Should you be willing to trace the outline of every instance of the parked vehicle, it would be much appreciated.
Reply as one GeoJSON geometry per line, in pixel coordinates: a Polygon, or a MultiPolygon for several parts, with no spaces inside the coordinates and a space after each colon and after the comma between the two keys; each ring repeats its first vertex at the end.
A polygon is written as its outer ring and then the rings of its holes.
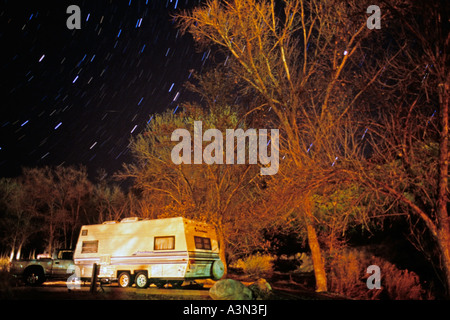
{"type": "Polygon", "coordinates": [[[72,250],[56,250],[52,256],[48,255],[39,255],[37,259],[25,260],[12,260],[10,267],[10,273],[14,276],[22,279],[27,285],[38,285],[42,284],[46,281],[53,280],[67,280],[74,269],[73,252],[72,250]]]}
{"type": "Polygon", "coordinates": [[[139,288],[145,288],[153,283],[160,287],[168,283],[174,286],[181,286],[184,281],[209,278],[218,280],[224,276],[224,266],[219,256],[219,248],[215,229],[207,224],[179,217],[173,218],[146,220],[140,220],[136,218],[127,218],[118,223],[114,221],[96,225],[82,226],[74,255],[74,261],[80,275],[81,280],[91,279],[94,264],[99,266],[98,279],[103,282],[117,282],[122,288],[134,284],[139,288]]]}

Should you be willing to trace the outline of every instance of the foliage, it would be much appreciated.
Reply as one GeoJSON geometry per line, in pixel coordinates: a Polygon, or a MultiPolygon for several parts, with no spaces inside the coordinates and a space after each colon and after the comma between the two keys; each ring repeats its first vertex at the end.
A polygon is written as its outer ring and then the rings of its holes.
{"type": "Polygon", "coordinates": [[[247,256],[240,262],[248,274],[270,273],[273,266],[269,256],[251,253],[278,250],[287,244],[279,239],[295,233],[295,243],[309,244],[319,289],[326,292],[328,278],[331,290],[357,298],[421,299],[425,297],[417,275],[364,252],[343,249],[349,228],[358,224],[364,228],[386,216],[406,217],[416,247],[438,258],[437,269],[445,273],[450,287],[450,227],[448,223],[448,57],[448,22],[439,4],[430,4],[426,1],[389,0],[382,3],[384,32],[370,31],[361,17],[370,1],[304,0],[269,1],[245,0],[209,0],[189,12],[183,12],[175,17],[181,31],[190,33],[199,46],[208,48],[227,60],[211,70],[195,77],[197,84],[188,83],[186,88],[199,95],[201,103],[184,103],[177,109],[154,115],[146,131],[132,139],[130,146],[134,159],[118,176],[133,179],[133,185],[128,193],[108,182],[90,183],[84,168],[25,168],[21,177],[0,180],[1,241],[3,247],[16,254],[36,236],[47,239],[48,250],[57,245],[72,246],[79,224],[116,220],[131,215],[147,218],[182,216],[210,222],[218,229],[223,260],[247,256]],[[171,158],[173,131],[183,128],[192,133],[194,121],[202,121],[204,130],[270,126],[281,130],[280,171],[275,177],[259,177],[257,167],[245,165],[175,165],[171,158]],[[380,291],[367,291],[363,273],[368,264],[378,264],[383,271],[384,288],[380,291]],[[329,255],[330,259],[326,276],[323,257],[329,255]]]}
{"type": "Polygon", "coordinates": [[[313,265],[312,260],[310,256],[303,252],[304,253],[298,254],[297,253],[295,257],[298,261],[299,259],[300,264],[298,268],[297,269],[298,272],[305,272],[303,273],[312,272],[313,270],[313,265]]]}
{"type": "Polygon", "coordinates": [[[88,179],[85,167],[60,167],[24,168],[22,174],[15,178],[4,178],[0,180],[0,212],[1,216],[0,235],[2,242],[2,250],[11,250],[10,258],[19,258],[23,253],[23,249],[27,248],[27,254],[31,255],[36,251],[41,252],[45,250],[50,253],[56,248],[73,248],[77,240],[78,232],[82,224],[100,223],[107,219],[115,219],[126,211],[124,194],[116,187],[106,187],[104,183],[94,186],[88,179]]]}
{"type": "Polygon", "coordinates": [[[0,272],[5,271],[9,271],[9,267],[10,261],[8,257],[4,256],[0,256],[0,272]]]}
{"type": "Polygon", "coordinates": [[[354,226],[365,223],[367,212],[370,207],[369,204],[364,202],[365,191],[356,184],[345,185],[341,184],[339,189],[332,189],[332,191],[319,193],[312,196],[315,204],[315,217],[321,221],[318,231],[319,237],[321,241],[330,252],[337,250],[345,244],[346,234],[348,230],[354,226]]]}
{"type": "Polygon", "coordinates": [[[345,3],[338,1],[293,0],[276,3],[272,1],[240,0],[228,1],[211,0],[189,12],[177,16],[181,30],[189,32],[198,44],[224,52],[229,58],[229,68],[242,82],[248,91],[253,90],[261,102],[259,108],[271,116],[270,124],[280,128],[282,137],[280,152],[283,156],[282,169],[270,182],[268,194],[272,200],[275,194],[278,201],[268,210],[289,215],[296,214],[304,224],[314,262],[319,291],[326,291],[326,278],[318,235],[322,225],[322,217],[318,217],[314,196],[329,197],[346,182],[345,171],[355,162],[361,161],[363,157],[361,141],[356,138],[362,129],[359,114],[354,110],[359,98],[380,73],[373,69],[369,77],[362,79],[352,69],[364,55],[362,48],[371,34],[364,20],[354,18],[363,6],[360,1],[349,1],[345,3]],[[355,84],[351,89],[349,83],[355,84]]]}
{"type": "Polygon", "coordinates": [[[274,257],[268,254],[264,254],[256,253],[257,254],[250,255],[244,258],[237,261],[235,265],[236,268],[241,268],[245,273],[251,277],[257,278],[264,277],[270,277],[273,272],[273,265],[274,257]]]}
{"type": "Polygon", "coordinates": [[[411,271],[398,269],[395,265],[381,258],[372,255],[364,249],[344,249],[334,255],[329,263],[330,290],[353,299],[374,300],[380,299],[401,300],[413,300],[432,299],[431,295],[424,290],[417,274],[411,271]],[[381,273],[381,289],[376,289],[368,290],[366,281],[369,275],[364,273],[369,265],[376,265],[380,267],[381,273]]]}
{"type": "Polygon", "coordinates": [[[190,165],[184,164],[178,165],[174,164],[171,157],[172,149],[178,143],[171,140],[172,133],[177,129],[186,129],[192,133],[194,121],[202,121],[203,130],[217,128],[223,132],[230,128],[245,128],[245,123],[241,122],[237,112],[226,106],[206,110],[196,105],[186,104],[181,112],[175,113],[171,111],[156,115],[145,132],[134,139],[131,146],[136,162],[125,166],[121,176],[134,178],[134,188],[142,201],[149,203],[158,211],[154,217],[182,216],[197,220],[206,221],[216,227],[220,238],[222,255],[224,262],[228,245],[237,234],[230,226],[237,223],[242,212],[248,213],[251,204],[252,190],[252,180],[258,175],[258,167],[253,165],[212,165],[202,164],[190,165]]]}
{"type": "Polygon", "coordinates": [[[285,205],[275,204],[289,216],[295,211],[304,221],[315,266],[316,278],[320,290],[326,291],[326,280],[318,232],[331,227],[329,218],[315,209],[314,197],[328,198],[345,183],[351,180],[373,192],[371,203],[384,214],[398,204],[416,219],[420,219],[436,242],[447,284],[450,293],[450,226],[448,222],[448,127],[449,78],[448,65],[448,22],[445,18],[449,8],[442,2],[390,0],[383,3],[383,22],[390,27],[379,36],[368,29],[364,19],[357,18],[370,3],[363,1],[334,1],[296,0],[279,2],[271,1],[241,0],[226,1],[210,0],[203,5],[177,16],[181,30],[189,32],[200,46],[218,48],[230,58],[229,66],[234,74],[259,95],[264,110],[273,114],[273,123],[282,129],[283,142],[280,149],[285,158],[275,183],[286,187],[272,189],[285,205]],[[427,153],[434,156],[430,162],[419,156],[427,153]]]}

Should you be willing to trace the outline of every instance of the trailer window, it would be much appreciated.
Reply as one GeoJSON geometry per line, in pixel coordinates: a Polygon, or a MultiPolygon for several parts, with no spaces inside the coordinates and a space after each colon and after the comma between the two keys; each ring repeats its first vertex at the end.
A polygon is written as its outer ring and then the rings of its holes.
{"type": "Polygon", "coordinates": [[[82,244],[82,248],[81,253],[97,253],[98,251],[98,240],[94,241],[83,241],[82,244]]]}
{"type": "Polygon", "coordinates": [[[194,237],[195,241],[195,245],[196,249],[212,250],[211,249],[211,243],[210,238],[200,237],[196,236],[194,237]]]}
{"type": "Polygon", "coordinates": [[[175,248],[175,236],[166,236],[164,237],[155,237],[154,242],[154,250],[174,250],[175,248]]]}

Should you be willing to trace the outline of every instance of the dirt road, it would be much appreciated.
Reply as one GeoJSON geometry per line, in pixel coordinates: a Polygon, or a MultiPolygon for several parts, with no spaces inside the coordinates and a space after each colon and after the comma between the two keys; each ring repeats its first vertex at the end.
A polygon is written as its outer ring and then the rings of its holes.
{"type": "Polygon", "coordinates": [[[9,299],[17,300],[25,300],[29,299],[34,300],[122,300],[210,300],[208,287],[202,288],[198,286],[187,286],[181,289],[150,287],[146,289],[138,289],[133,287],[127,288],[121,288],[116,285],[104,285],[101,287],[97,287],[95,293],[91,293],[89,285],[81,285],[79,289],[69,290],[67,286],[64,282],[52,282],[38,287],[20,286],[11,288],[9,299]]]}

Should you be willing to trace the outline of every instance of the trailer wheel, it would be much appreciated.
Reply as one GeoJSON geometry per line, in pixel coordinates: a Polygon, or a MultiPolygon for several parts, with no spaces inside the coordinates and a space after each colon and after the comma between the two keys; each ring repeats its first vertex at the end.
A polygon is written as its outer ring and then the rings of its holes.
{"type": "Polygon", "coordinates": [[[136,275],[135,279],[135,283],[137,288],[141,288],[142,289],[147,288],[149,283],[147,275],[145,272],[140,272],[136,275]]]}
{"type": "Polygon", "coordinates": [[[120,287],[124,288],[128,287],[132,285],[131,277],[129,272],[122,272],[121,274],[120,272],[118,279],[118,283],[120,287]]]}

